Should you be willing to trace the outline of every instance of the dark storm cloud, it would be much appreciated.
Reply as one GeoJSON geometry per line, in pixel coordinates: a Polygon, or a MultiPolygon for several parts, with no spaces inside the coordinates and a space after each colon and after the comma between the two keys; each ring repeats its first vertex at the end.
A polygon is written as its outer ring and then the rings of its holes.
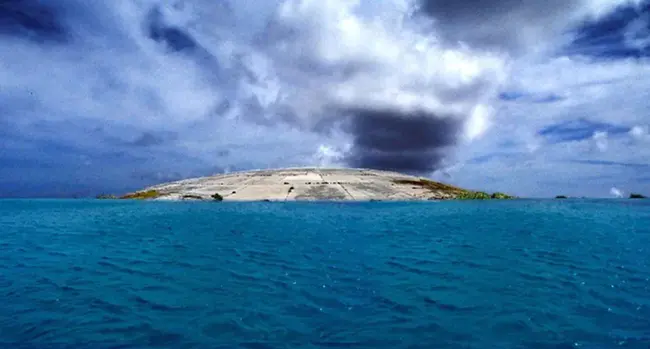
{"type": "Polygon", "coordinates": [[[68,37],[68,33],[63,21],[64,14],[61,9],[56,7],[53,2],[47,2],[35,0],[4,0],[0,2],[0,35],[26,37],[34,40],[64,42],[68,37]]]}
{"type": "Polygon", "coordinates": [[[366,110],[354,110],[347,130],[353,135],[353,145],[345,160],[352,167],[383,169],[416,174],[424,174],[439,169],[448,147],[453,146],[456,142],[461,130],[462,121],[454,118],[440,118],[425,112],[404,113],[399,111],[381,110],[366,110]]]}
{"type": "Polygon", "coordinates": [[[499,49],[513,51],[521,50],[528,43],[536,44],[540,37],[556,34],[556,31],[564,29],[570,15],[583,8],[585,2],[581,0],[549,0],[545,1],[527,0],[420,0],[420,10],[425,14],[431,16],[436,20],[435,27],[449,43],[465,42],[473,47],[488,49],[499,49]]]}

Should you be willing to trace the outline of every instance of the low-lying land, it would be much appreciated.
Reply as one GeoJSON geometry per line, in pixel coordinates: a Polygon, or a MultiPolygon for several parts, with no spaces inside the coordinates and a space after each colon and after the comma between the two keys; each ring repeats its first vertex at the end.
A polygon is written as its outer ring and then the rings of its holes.
{"type": "Polygon", "coordinates": [[[120,199],[163,200],[241,201],[397,201],[420,200],[451,200],[455,199],[468,200],[511,199],[515,197],[502,193],[488,193],[469,190],[423,178],[393,172],[365,169],[343,169],[298,168],[294,169],[263,170],[232,173],[184,180],[156,185],[148,188],[121,196],[120,199]]]}

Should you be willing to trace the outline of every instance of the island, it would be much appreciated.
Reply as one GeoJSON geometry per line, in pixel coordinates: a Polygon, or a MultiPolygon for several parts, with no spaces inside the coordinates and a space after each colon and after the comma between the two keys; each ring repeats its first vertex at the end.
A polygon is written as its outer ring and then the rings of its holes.
{"type": "Polygon", "coordinates": [[[631,199],[644,199],[647,197],[643,195],[642,194],[632,193],[631,193],[629,197],[631,199]]]}
{"type": "Polygon", "coordinates": [[[185,200],[214,201],[381,201],[472,200],[511,199],[516,197],[503,193],[489,193],[465,189],[424,178],[394,172],[368,169],[328,168],[288,168],[284,169],[246,171],[182,180],[156,185],[119,197],[123,199],[187,201],[185,200]]]}

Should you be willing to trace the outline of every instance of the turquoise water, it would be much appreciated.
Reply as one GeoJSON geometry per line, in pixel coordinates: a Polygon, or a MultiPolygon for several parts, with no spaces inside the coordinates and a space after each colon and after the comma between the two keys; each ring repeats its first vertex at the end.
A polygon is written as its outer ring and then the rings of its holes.
{"type": "Polygon", "coordinates": [[[79,200],[0,200],[0,344],[10,348],[23,343],[31,348],[112,347],[119,343],[126,348],[338,348],[648,348],[650,344],[650,201],[531,201],[388,203],[175,203],[79,200]]]}

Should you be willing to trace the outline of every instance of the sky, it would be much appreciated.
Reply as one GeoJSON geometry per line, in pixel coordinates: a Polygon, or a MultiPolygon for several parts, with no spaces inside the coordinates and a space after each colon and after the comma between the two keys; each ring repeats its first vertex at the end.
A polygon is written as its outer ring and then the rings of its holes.
{"type": "Polygon", "coordinates": [[[244,170],[304,166],[379,168],[423,176],[468,188],[531,197],[575,196],[614,197],[650,192],[650,0],[264,0],[131,0],[109,1],[63,0],[13,0],[0,2],[0,197],[68,197],[127,192],[165,181],[244,170]]]}

